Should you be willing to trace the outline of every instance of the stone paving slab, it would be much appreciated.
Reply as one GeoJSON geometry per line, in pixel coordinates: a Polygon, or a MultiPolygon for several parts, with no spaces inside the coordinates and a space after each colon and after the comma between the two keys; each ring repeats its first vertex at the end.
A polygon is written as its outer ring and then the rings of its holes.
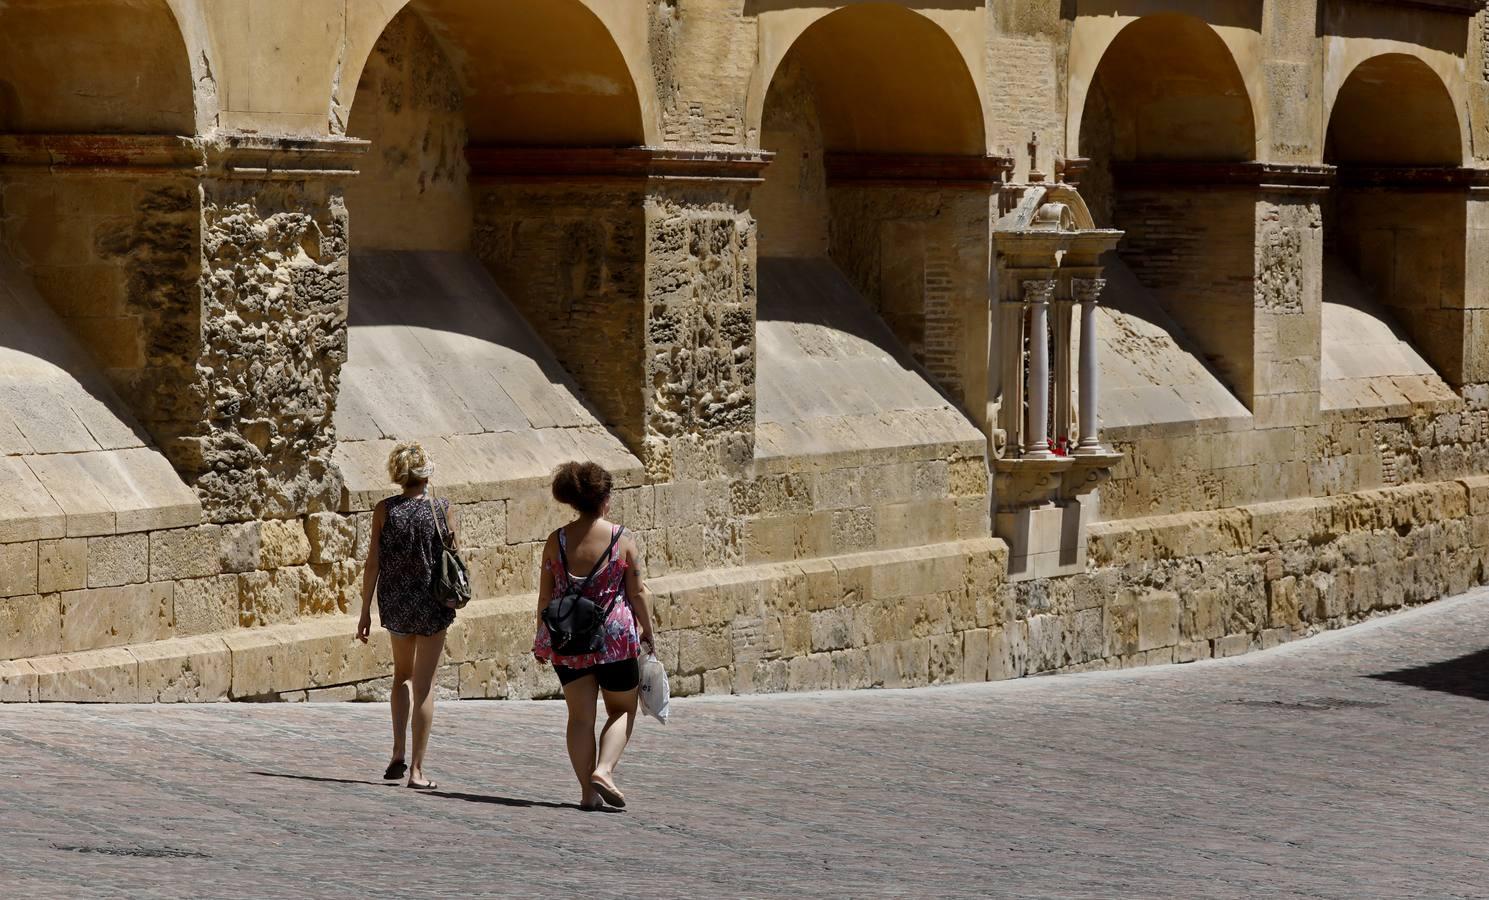
{"type": "Polygon", "coordinates": [[[778,896],[1209,897],[1489,897],[1489,782],[1484,778],[1489,729],[1489,592],[1482,591],[1263,653],[1181,666],[921,690],[680,700],[671,726],[643,722],[619,775],[632,804],[624,814],[577,811],[562,747],[563,708],[553,703],[446,703],[439,706],[430,771],[443,790],[425,796],[377,781],[385,758],[383,705],[44,706],[0,708],[0,897],[778,896]]]}

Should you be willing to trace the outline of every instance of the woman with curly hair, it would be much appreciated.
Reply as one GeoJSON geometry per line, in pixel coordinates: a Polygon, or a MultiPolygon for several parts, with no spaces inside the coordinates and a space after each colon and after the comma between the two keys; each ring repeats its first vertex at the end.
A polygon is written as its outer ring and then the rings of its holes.
{"type": "Polygon", "coordinates": [[[555,499],[575,509],[576,519],[551,534],[543,551],[534,653],[540,662],[551,662],[562,685],[568,709],[567,747],[573,769],[581,787],[581,809],[598,809],[606,803],[623,808],[626,800],[614,781],[614,772],[636,721],[640,673],[638,659],[643,645],[653,644],[647,591],[642,579],[637,543],[622,527],[607,521],[613,477],[603,467],[591,462],[568,462],[557,469],[551,486],[555,499]],[[601,608],[610,607],[602,627],[603,645],[598,651],[577,656],[556,654],[543,615],[553,598],[577,589],[601,608]],[[602,695],[608,717],[595,744],[596,702],[602,695]]]}
{"type": "Polygon", "coordinates": [[[370,605],[375,590],[381,624],[389,633],[394,661],[390,702],[393,728],[393,753],[383,778],[393,780],[408,775],[407,786],[421,791],[438,787],[424,777],[423,764],[434,713],[433,681],[442,653],[447,628],[455,620],[455,610],[436,599],[434,592],[435,570],[443,545],[455,546],[457,524],[446,499],[435,500],[427,491],[434,467],[423,447],[415,441],[396,444],[386,463],[391,480],[402,487],[401,493],[378,502],[374,510],[369,551],[364,574],[357,640],[367,643],[371,626],[370,605]],[[412,717],[412,756],[405,762],[406,735],[412,717]]]}

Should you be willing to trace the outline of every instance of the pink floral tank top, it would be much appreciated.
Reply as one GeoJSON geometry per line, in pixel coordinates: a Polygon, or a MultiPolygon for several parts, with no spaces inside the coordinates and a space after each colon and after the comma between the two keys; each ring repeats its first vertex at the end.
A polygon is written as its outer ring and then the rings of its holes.
{"type": "MultiPolygon", "coordinates": [[[[614,601],[604,626],[604,648],[599,652],[577,656],[563,656],[554,653],[546,624],[539,623],[533,649],[536,656],[567,668],[580,669],[638,657],[642,651],[638,631],[630,604],[625,597],[625,574],[629,565],[621,553],[618,543],[611,549],[609,561],[589,582],[584,594],[602,607],[614,601]]],[[[546,564],[553,575],[556,595],[567,589],[569,584],[580,579],[567,572],[559,558],[546,564]]],[[[557,531],[560,547],[567,553],[565,531],[561,528],[557,531]]],[[[622,527],[612,525],[612,539],[618,537],[622,527]]]]}

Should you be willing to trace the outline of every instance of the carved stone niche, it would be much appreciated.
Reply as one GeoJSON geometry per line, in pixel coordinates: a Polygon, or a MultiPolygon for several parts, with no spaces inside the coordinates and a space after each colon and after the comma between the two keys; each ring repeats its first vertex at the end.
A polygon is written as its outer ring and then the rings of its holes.
{"type": "Polygon", "coordinates": [[[985,424],[992,449],[995,533],[1010,545],[1010,577],[1014,580],[1072,574],[1085,569],[1086,528],[1095,511],[1091,492],[1107,479],[1121,456],[1101,443],[1098,431],[1098,377],[1095,312],[1103,287],[1100,255],[1114,248],[1123,232],[1096,228],[1081,195],[1069,184],[1027,186],[1013,209],[998,221],[992,236],[997,256],[994,322],[988,369],[998,403],[985,424]],[[1078,335],[1075,328],[1077,307],[1080,311],[1078,335]]]}

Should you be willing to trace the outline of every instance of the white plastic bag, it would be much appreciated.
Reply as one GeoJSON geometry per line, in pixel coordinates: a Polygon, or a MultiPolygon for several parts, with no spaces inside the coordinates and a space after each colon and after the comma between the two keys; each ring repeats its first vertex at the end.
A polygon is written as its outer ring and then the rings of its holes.
{"type": "Polygon", "coordinates": [[[640,693],[640,704],[644,712],[652,716],[665,725],[669,715],[670,688],[667,675],[664,667],[654,654],[649,654],[642,663],[639,689],[640,693]]]}

